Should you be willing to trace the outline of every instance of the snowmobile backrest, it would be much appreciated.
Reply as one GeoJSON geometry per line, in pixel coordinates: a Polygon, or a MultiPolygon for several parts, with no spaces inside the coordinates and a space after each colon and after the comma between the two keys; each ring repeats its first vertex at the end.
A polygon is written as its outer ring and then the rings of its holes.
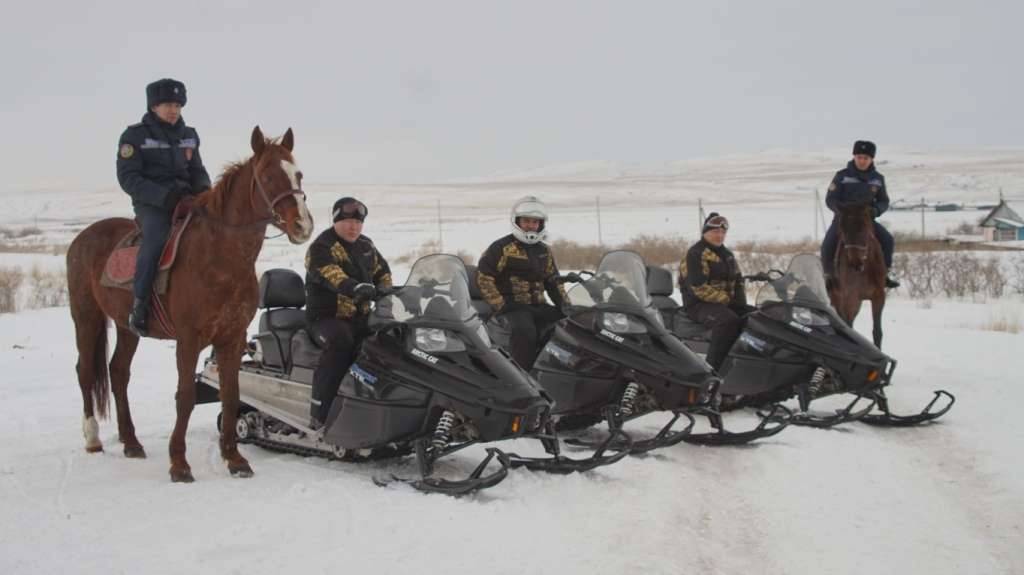
{"type": "Polygon", "coordinates": [[[478,270],[476,266],[470,265],[466,265],[469,279],[469,292],[472,306],[476,309],[478,315],[484,322],[492,315],[493,311],[490,305],[484,299],[478,284],[478,270]]]}
{"type": "Polygon", "coordinates": [[[483,296],[478,284],[478,270],[476,266],[472,265],[466,265],[469,283],[469,292],[471,300],[484,300],[483,296]]]}
{"type": "Polygon", "coordinates": [[[305,303],[305,296],[303,278],[292,269],[276,268],[265,271],[259,281],[259,307],[264,309],[281,307],[296,308],[302,308],[305,303]]]}
{"type": "Polygon", "coordinates": [[[671,272],[659,266],[647,266],[647,286],[649,295],[656,296],[671,296],[674,290],[674,284],[671,272]]]}
{"type": "Polygon", "coordinates": [[[305,311],[294,308],[284,308],[282,309],[272,309],[262,313],[259,322],[259,332],[256,338],[259,342],[262,352],[262,361],[265,366],[282,369],[287,369],[291,361],[291,340],[297,331],[306,327],[305,311]]]}

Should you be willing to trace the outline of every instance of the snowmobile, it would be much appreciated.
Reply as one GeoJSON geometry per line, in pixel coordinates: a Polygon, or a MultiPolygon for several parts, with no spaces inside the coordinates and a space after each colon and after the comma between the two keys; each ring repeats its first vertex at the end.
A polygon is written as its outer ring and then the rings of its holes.
{"type": "MultiPolygon", "coordinates": [[[[596,271],[568,274],[560,279],[578,284],[568,291],[565,309],[566,317],[557,322],[531,369],[531,374],[555,402],[553,413],[558,420],[558,430],[580,430],[605,420],[612,432],[620,431],[626,422],[656,411],[670,411],[674,416],[654,437],[634,441],[630,452],[639,453],[684,442],[712,445],[744,443],[778,433],[787,425],[788,411],[774,406],[755,429],[740,433],[727,432],[714,406],[721,380],[707,364],[672,336],[665,328],[647,293],[645,264],[637,253],[619,250],[606,253],[596,271]],[[716,432],[693,434],[694,414],[708,416],[716,432]],[[684,429],[671,429],[682,417],[689,421],[684,429]]],[[[511,334],[501,315],[488,319],[487,328],[498,345],[507,345],[511,334]]],[[[489,307],[476,289],[473,294],[479,314],[490,315],[489,307]]]]}
{"type": "MultiPolygon", "coordinates": [[[[401,480],[422,491],[460,495],[495,485],[505,478],[509,469],[519,467],[558,473],[588,470],[622,460],[631,441],[623,432],[610,439],[587,459],[563,457],[550,415],[552,400],[504,352],[493,345],[470,303],[466,267],[456,256],[439,254],[423,257],[414,264],[406,285],[379,295],[366,324],[370,332],[342,383],[323,427],[313,428],[310,416],[313,374],[322,351],[305,328],[303,279],[288,269],[268,270],[260,279],[260,331],[252,343],[238,375],[242,406],[237,425],[238,440],[276,450],[350,461],[360,461],[416,454],[420,479],[374,478],[379,485],[401,480]],[[539,439],[550,457],[528,458],[487,446],[485,458],[465,480],[450,480],[434,476],[435,461],[474,444],[523,437],[539,439]]],[[[210,357],[197,377],[201,398],[215,398],[218,381],[216,357],[210,357]]]]}
{"type": "MultiPolygon", "coordinates": [[[[797,398],[799,406],[791,421],[797,425],[828,427],[852,421],[891,426],[909,426],[933,420],[947,413],[955,401],[955,396],[940,389],[920,413],[906,416],[892,413],[883,389],[890,384],[897,363],[842,320],[830,306],[820,261],[816,255],[803,254],[793,257],[786,273],[778,270],[743,277],[748,281],[764,282],[756,297],[756,310],[746,316],[743,331],[731,349],[719,373],[724,380],[720,388],[723,409],[762,405],[797,398]],[[810,404],[814,399],[842,393],[852,394],[853,398],[846,406],[831,413],[810,412],[810,404]],[[949,402],[940,409],[932,410],[942,397],[949,402]],[[877,407],[881,413],[870,413],[877,407]]],[[[677,303],[669,297],[673,290],[672,275],[667,269],[652,267],[649,271],[649,292],[668,329],[685,344],[698,353],[706,353],[710,330],[688,318],[677,303]]]]}

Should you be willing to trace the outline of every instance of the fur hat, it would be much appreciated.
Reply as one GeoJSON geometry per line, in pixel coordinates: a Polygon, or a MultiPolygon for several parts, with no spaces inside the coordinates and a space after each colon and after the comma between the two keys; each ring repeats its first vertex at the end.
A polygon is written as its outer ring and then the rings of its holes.
{"type": "Polygon", "coordinates": [[[186,106],[187,98],[185,85],[181,82],[173,79],[165,78],[153,82],[147,85],[146,89],[147,101],[147,109],[152,109],[153,107],[166,102],[177,102],[182,106],[186,106]]]}
{"type": "Polygon", "coordinates": [[[857,155],[861,154],[871,156],[869,157],[874,158],[876,153],[876,146],[873,142],[864,140],[859,140],[854,143],[853,150],[853,154],[857,155]]]}

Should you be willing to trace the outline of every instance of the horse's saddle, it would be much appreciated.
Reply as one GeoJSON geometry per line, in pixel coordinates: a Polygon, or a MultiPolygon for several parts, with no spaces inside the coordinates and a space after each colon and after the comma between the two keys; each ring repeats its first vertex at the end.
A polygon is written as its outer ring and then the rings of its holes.
{"type": "MultiPolygon", "coordinates": [[[[101,286],[132,290],[136,266],[136,261],[142,238],[140,229],[137,225],[136,228],[121,239],[107,260],[101,279],[101,286]]],[[[192,219],[192,211],[175,211],[171,230],[160,257],[158,271],[153,288],[156,293],[161,295],[167,293],[169,273],[176,259],[179,243],[185,229],[192,219]]]]}

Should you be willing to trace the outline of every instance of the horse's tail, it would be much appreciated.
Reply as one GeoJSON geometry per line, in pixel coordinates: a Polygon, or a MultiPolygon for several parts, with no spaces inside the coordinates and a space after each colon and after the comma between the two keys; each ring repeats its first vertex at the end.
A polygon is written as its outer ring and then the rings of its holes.
{"type": "Polygon", "coordinates": [[[108,408],[110,401],[110,381],[108,363],[108,349],[107,322],[104,318],[96,335],[96,345],[94,349],[93,366],[93,375],[86,380],[91,384],[91,397],[95,413],[99,418],[106,419],[108,415],[108,408]]]}

